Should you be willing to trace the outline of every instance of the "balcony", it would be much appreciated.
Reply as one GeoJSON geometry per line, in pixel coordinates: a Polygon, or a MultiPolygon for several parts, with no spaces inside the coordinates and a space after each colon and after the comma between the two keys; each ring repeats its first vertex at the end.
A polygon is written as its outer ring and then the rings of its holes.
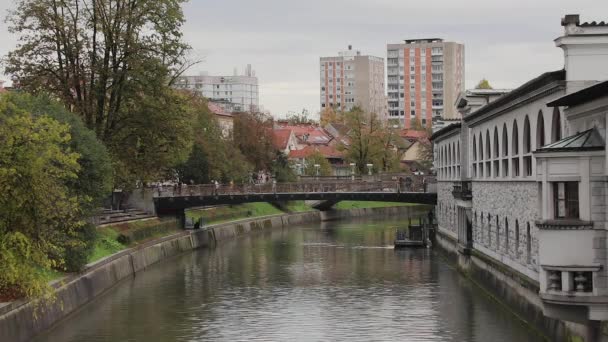
{"type": "Polygon", "coordinates": [[[452,195],[453,193],[454,198],[459,199],[465,201],[471,201],[472,199],[472,182],[470,181],[458,181],[460,182],[455,182],[454,181],[452,195]]]}
{"type": "Polygon", "coordinates": [[[549,219],[535,222],[538,228],[539,258],[540,272],[539,276],[540,284],[540,297],[543,302],[543,310],[547,316],[571,321],[602,320],[608,319],[608,310],[603,309],[608,307],[608,292],[605,285],[604,274],[603,256],[606,251],[604,243],[606,237],[604,229],[596,229],[594,222],[577,219],[549,219]]]}

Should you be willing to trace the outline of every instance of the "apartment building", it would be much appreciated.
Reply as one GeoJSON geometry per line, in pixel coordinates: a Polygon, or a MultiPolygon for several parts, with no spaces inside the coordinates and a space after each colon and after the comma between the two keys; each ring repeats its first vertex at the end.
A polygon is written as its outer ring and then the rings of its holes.
{"type": "Polygon", "coordinates": [[[179,89],[186,89],[198,92],[203,96],[215,102],[227,104],[222,106],[225,110],[232,112],[251,112],[259,110],[259,102],[258,79],[255,74],[250,65],[247,65],[244,75],[237,75],[236,70],[233,76],[211,76],[207,75],[193,76],[182,76],[177,79],[175,87],[179,89]]]}
{"type": "Polygon", "coordinates": [[[355,50],[349,45],[348,50],[341,52],[336,56],[320,58],[320,102],[321,112],[328,108],[340,111],[350,111],[354,106],[358,106],[368,113],[374,113],[384,122],[387,118],[387,100],[385,94],[384,58],[361,55],[360,51],[355,50]]]}
{"type": "Polygon", "coordinates": [[[387,44],[387,55],[388,119],[410,129],[415,120],[427,127],[432,127],[434,120],[460,118],[454,105],[459,94],[464,91],[464,45],[452,42],[446,42],[439,38],[429,38],[427,39],[412,39],[400,44],[387,44]]]}

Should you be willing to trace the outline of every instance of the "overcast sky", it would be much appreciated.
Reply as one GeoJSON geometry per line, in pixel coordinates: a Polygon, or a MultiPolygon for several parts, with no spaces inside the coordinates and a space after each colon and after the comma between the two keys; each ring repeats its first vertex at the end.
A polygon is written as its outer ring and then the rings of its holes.
{"type": "MultiPolygon", "coordinates": [[[[183,8],[187,21],[184,28],[186,41],[193,47],[193,56],[204,56],[204,62],[190,70],[193,75],[205,70],[211,74],[232,74],[235,66],[241,73],[246,64],[252,64],[260,83],[260,104],[276,116],[282,116],[289,111],[300,112],[304,107],[313,113],[319,112],[319,57],[334,55],[351,44],[363,53],[386,58],[386,43],[398,43],[405,39],[431,37],[438,37],[465,44],[465,75],[467,88],[473,87],[481,78],[487,78],[494,88],[513,88],[545,71],[561,69],[563,65],[562,51],[554,46],[553,40],[561,34],[560,18],[566,13],[580,13],[582,21],[608,20],[608,0],[512,0],[508,1],[452,0],[419,1],[395,0],[311,0],[299,1],[277,0],[192,0],[183,8]]],[[[6,24],[1,22],[0,54],[5,55],[15,44],[17,38],[7,33],[6,24]]],[[[3,14],[14,5],[12,0],[0,0],[0,10],[3,14]]]]}

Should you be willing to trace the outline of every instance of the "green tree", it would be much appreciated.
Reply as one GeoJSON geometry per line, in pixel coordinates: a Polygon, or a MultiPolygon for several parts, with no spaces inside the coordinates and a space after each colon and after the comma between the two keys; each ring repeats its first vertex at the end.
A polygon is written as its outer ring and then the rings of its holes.
{"type": "Polygon", "coordinates": [[[77,178],[72,181],[70,188],[74,189],[82,200],[84,208],[90,210],[100,205],[102,201],[109,195],[112,189],[113,180],[111,160],[105,146],[96,137],[94,132],[85,127],[81,119],[73,113],[68,112],[61,104],[44,95],[32,96],[26,93],[12,93],[3,94],[3,100],[6,101],[8,113],[13,113],[17,111],[24,111],[30,113],[35,117],[48,116],[63,124],[68,125],[71,138],[69,144],[72,150],[79,154],[78,162],[80,166],[77,178]]]}
{"type": "Polygon", "coordinates": [[[181,5],[185,0],[18,0],[16,8],[7,19],[11,31],[19,36],[19,45],[5,58],[6,72],[16,78],[15,86],[33,93],[50,92],[68,108],[79,115],[87,126],[107,145],[113,158],[118,186],[131,187],[137,180],[146,182],[165,171],[188,154],[191,145],[184,139],[192,137],[187,130],[189,123],[183,116],[184,111],[179,98],[169,86],[190,64],[185,57],[189,47],[182,40],[181,27],[184,21],[181,5]]]}
{"type": "Polygon", "coordinates": [[[85,243],[78,237],[84,226],[79,205],[82,201],[70,187],[78,176],[80,169],[78,162],[79,155],[70,149],[70,138],[69,127],[47,116],[36,117],[2,97],[0,101],[0,190],[3,194],[0,198],[0,277],[0,292],[5,296],[16,296],[39,297],[51,293],[41,270],[52,268],[66,268],[65,260],[66,250],[80,247],[85,243]]]}
{"type": "Polygon", "coordinates": [[[332,173],[332,169],[331,165],[327,159],[326,159],[320,152],[316,151],[305,159],[305,168],[304,173],[309,176],[317,176],[316,170],[317,171],[314,165],[319,165],[319,176],[330,176],[332,173]]]}
{"type": "Polygon", "coordinates": [[[484,78],[476,85],[475,89],[493,89],[489,82],[489,81],[484,78]]]}
{"type": "Polygon", "coordinates": [[[290,124],[294,125],[305,124],[316,124],[317,122],[310,117],[310,113],[306,109],[302,109],[302,112],[299,114],[291,112],[287,114],[287,120],[290,124]]]}
{"type": "Polygon", "coordinates": [[[384,154],[385,144],[383,140],[386,131],[374,113],[365,113],[360,107],[354,107],[352,110],[344,113],[344,121],[349,130],[348,136],[349,144],[341,144],[340,148],[346,152],[347,159],[356,164],[357,170],[361,173],[365,173],[367,169],[366,165],[370,163],[375,164],[374,170],[377,170],[379,166],[377,162],[381,159],[384,154]]]}
{"type": "Polygon", "coordinates": [[[276,151],[275,158],[272,165],[272,172],[277,182],[291,182],[296,181],[297,177],[292,167],[291,166],[287,156],[281,151],[276,151]]]}
{"type": "Polygon", "coordinates": [[[205,183],[215,180],[226,182],[244,182],[248,180],[252,167],[231,140],[223,137],[221,128],[213,113],[209,110],[206,99],[194,94],[189,94],[189,108],[195,117],[193,128],[194,144],[187,160],[178,166],[176,170],[180,180],[187,183],[191,181],[198,184],[205,183]]]}
{"type": "Polygon", "coordinates": [[[259,113],[238,113],[234,119],[234,126],[233,133],[235,145],[253,166],[255,170],[270,170],[272,166],[272,162],[275,156],[275,149],[273,144],[272,135],[273,122],[270,118],[263,114],[259,113]]]}

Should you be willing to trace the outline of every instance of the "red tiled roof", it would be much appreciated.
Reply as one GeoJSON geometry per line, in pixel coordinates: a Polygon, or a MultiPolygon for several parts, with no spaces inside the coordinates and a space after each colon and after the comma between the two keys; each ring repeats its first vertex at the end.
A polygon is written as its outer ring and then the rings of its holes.
{"type": "Polygon", "coordinates": [[[213,114],[223,116],[233,116],[231,113],[227,112],[219,105],[215,103],[210,102],[209,101],[207,105],[209,109],[213,114]]]}
{"type": "Polygon", "coordinates": [[[294,134],[298,139],[300,143],[315,144],[325,144],[329,143],[332,139],[331,135],[327,132],[323,128],[313,124],[307,124],[291,125],[286,122],[279,121],[277,124],[277,128],[282,129],[287,129],[292,130],[294,134]]]}
{"type": "Polygon", "coordinates": [[[424,138],[428,139],[428,135],[426,131],[422,131],[409,129],[404,129],[399,132],[400,136],[407,139],[413,139],[417,140],[423,138],[424,138]]]}
{"type": "Polygon", "coordinates": [[[273,144],[277,149],[281,150],[285,150],[287,147],[291,133],[291,130],[287,129],[276,129],[272,131],[273,135],[273,144]]]}
{"type": "Polygon", "coordinates": [[[342,153],[332,146],[308,146],[303,149],[299,150],[292,150],[289,154],[289,158],[306,158],[313,154],[313,153],[318,152],[326,158],[339,159],[343,158],[342,153]]]}

